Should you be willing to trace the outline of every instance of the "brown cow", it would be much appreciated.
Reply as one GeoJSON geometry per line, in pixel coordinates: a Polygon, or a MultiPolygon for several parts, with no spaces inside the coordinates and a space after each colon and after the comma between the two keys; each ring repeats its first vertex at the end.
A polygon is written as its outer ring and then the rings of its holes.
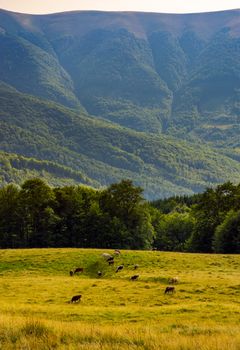
{"type": "Polygon", "coordinates": [[[175,291],[175,287],[171,286],[167,286],[165,290],[164,294],[174,293],[175,291]]]}
{"type": "Polygon", "coordinates": [[[72,303],[74,303],[75,301],[75,303],[80,301],[81,297],[81,295],[76,295],[72,297],[71,302],[72,303]]]}
{"type": "Polygon", "coordinates": [[[77,268],[74,270],[74,274],[77,273],[81,273],[85,270],[82,268],[77,268]]]}
{"type": "Polygon", "coordinates": [[[179,281],[178,277],[174,277],[169,279],[169,284],[177,284],[179,281]]]}

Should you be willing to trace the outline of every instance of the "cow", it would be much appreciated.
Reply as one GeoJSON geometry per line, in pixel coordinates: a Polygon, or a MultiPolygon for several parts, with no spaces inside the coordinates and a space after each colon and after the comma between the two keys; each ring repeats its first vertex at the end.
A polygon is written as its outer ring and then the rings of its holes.
{"type": "Polygon", "coordinates": [[[114,257],[111,256],[106,259],[107,262],[114,261],[114,257]]]}
{"type": "Polygon", "coordinates": [[[133,281],[138,279],[139,275],[134,275],[130,277],[130,281],[131,279],[133,281]]]}
{"type": "Polygon", "coordinates": [[[177,284],[179,281],[178,277],[174,277],[169,279],[169,284],[177,284]]]}
{"type": "Polygon", "coordinates": [[[175,287],[171,286],[167,286],[165,290],[164,294],[168,294],[171,293],[171,294],[175,292],[175,287]]]}
{"type": "Polygon", "coordinates": [[[99,272],[97,273],[100,278],[102,276],[102,272],[101,271],[97,271],[99,272]]]}
{"type": "Polygon", "coordinates": [[[74,274],[74,272],[72,270],[69,272],[70,276],[73,276],[74,274]]]}
{"type": "Polygon", "coordinates": [[[82,295],[76,295],[72,297],[71,302],[72,303],[80,302],[81,296],[82,295]]]}
{"type": "Polygon", "coordinates": [[[120,250],[116,249],[115,248],[114,254],[117,255],[121,254],[120,250]]]}
{"type": "Polygon", "coordinates": [[[116,272],[117,272],[123,269],[124,266],[123,265],[119,265],[116,270],[116,272]]]}
{"type": "Polygon", "coordinates": [[[113,258],[112,255],[111,255],[107,253],[103,253],[102,256],[103,258],[107,260],[107,259],[112,258],[113,258]]]}
{"type": "Polygon", "coordinates": [[[112,265],[114,265],[114,260],[109,260],[111,261],[108,261],[109,266],[112,265]]]}
{"type": "Polygon", "coordinates": [[[85,270],[82,268],[77,268],[74,270],[74,274],[79,273],[81,273],[85,270]]]}

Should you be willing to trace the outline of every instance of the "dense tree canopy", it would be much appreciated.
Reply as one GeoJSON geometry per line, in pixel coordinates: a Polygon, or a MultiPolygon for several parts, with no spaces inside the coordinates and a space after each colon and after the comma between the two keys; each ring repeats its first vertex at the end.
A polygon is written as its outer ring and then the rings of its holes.
{"type": "Polygon", "coordinates": [[[151,223],[151,218],[148,212],[148,208],[144,202],[142,195],[143,190],[139,187],[135,187],[130,180],[122,180],[119,184],[114,184],[101,191],[97,191],[92,188],[83,186],[70,186],[51,188],[43,180],[36,178],[24,182],[22,186],[8,185],[0,189],[0,241],[1,247],[43,247],[54,246],[85,247],[113,247],[117,248],[142,249],[151,247],[154,229],[151,223]]]}
{"type": "Polygon", "coordinates": [[[38,177],[24,182],[21,186],[10,184],[0,188],[0,248],[37,247],[88,247],[111,248],[140,249],[150,249],[154,247],[160,250],[229,253],[240,253],[240,185],[234,185],[229,182],[218,186],[214,189],[207,189],[204,193],[192,196],[174,197],[149,203],[144,200],[142,188],[133,185],[132,180],[123,180],[104,189],[98,190],[84,186],[69,186],[52,188],[38,177]]]}

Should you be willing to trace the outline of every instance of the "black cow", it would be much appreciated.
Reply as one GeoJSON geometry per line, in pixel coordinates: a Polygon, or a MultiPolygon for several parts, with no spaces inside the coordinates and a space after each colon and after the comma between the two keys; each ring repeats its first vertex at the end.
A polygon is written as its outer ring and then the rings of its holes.
{"type": "Polygon", "coordinates": [[[116,270],[116,272],[117,272],[123,269],[124,266],[123,265],[119,265],[116,270]]]}
{"type": "Polygon", "coordinates": [[[130,277],[131,280],[135,280],[138,279],[139,275],[134,275],[130,277]]]}
{"type": "Polygon", "coordinates": [[[81,297],[81,295],[76,295],[72,297],[71,302],[72,303],[74,303],[75,301],[75,303],[80,301],[81,297]]]}
{"type": "Polygon", "coordinates": [[[74,273],[81,273],[85,270],[82,268],[76,268],[74,271],[74,273]]]}
{"type": "Polygon", "coordinates": [[[110,256],[110,257],[106,259],[107,262],[114,261],[114,257],[110,256]]]}
{"type": "Polygon", "coordinates": [[[171,286],[167,286],[169,287],[166,287],[164,294],[168,294],[171,293],[171,294],[175,292],[175,287],[171,286]]]}

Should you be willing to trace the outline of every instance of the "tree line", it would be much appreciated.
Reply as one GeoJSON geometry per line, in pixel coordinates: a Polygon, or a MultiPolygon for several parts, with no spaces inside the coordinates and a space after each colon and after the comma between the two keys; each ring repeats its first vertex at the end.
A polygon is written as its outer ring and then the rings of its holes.
{"type": "Polygon", "coordinates": [[[175,251],[233,253],[240,253],[240,185],[234,185],[229,182],[218,186],[214,189],[207,189],[204,193],[191,196],[173,197],[152,202],[144,200],[142,188],[133,185],[132,180],[123,180],[100,190],[85,186],[51,187],[41,179],[35,178],[26,181],[20,186],[9,184],[0,188],[0,248],[60,247],[116,248],[129,249],[148,249],[155,248],[160,250],[175,251]]]}

